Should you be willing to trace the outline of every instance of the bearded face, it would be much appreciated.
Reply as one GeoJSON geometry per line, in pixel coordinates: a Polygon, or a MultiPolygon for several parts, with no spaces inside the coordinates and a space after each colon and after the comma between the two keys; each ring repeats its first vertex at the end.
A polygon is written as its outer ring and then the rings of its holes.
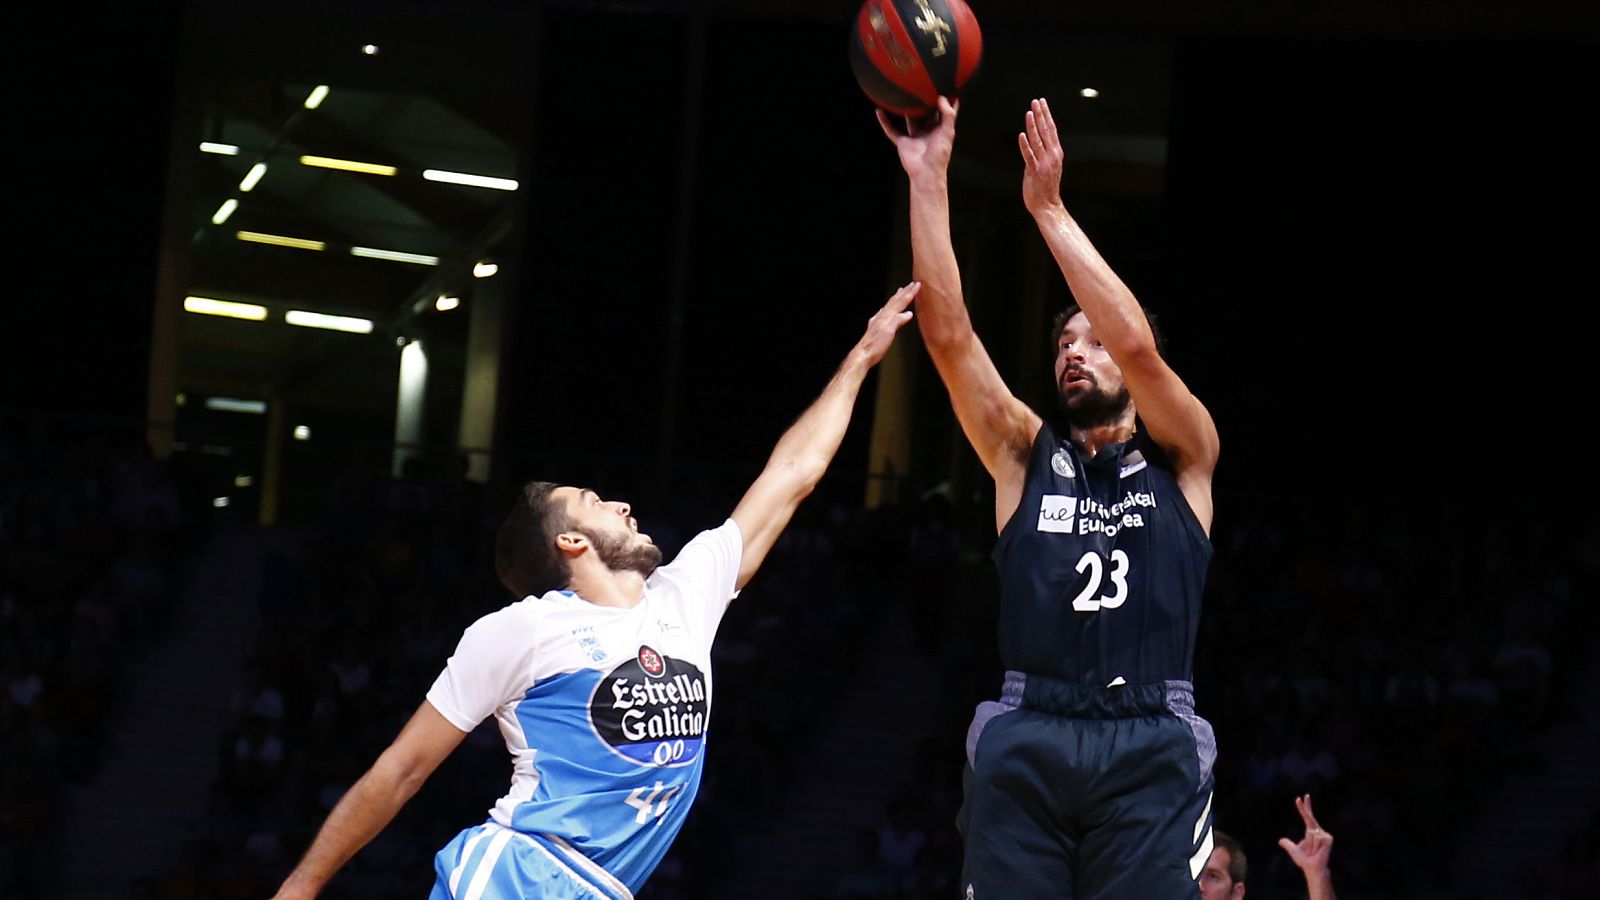
{"type": "Polygon", "coordinates": [[[599,560],[612,572],[635,572],[647,578],[664,561],[661,549],[632,531],[621,534],[603,533],[583,529],[579,529],[590,541],[599,560]]]}

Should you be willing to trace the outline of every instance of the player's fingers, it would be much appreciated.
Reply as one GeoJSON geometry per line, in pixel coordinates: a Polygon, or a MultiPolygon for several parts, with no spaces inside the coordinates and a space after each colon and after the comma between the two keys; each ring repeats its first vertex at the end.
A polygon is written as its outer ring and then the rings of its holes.
{"type": "Polygon", "coordinates": [[[953,125],[956,118],[959,112],[959,101],[952,102],[950,99],[944,96],[937,97],[937,107],[943,121],[948,121],[953,125]]]}
{"type": "Polygon", "coordinates": [[[888,139],[892,142],[896,141],[899,136],[892,125],[886,113],[881,109],[875,109],[875,114],[878,122],[882,130],[888,139]]]}
{"type": "Polygon", "coordinates": [[[880,310],[880,313],[895,314],[907,309],[920,289],[921,283],[917,281],[912,281],[896,290],[888,299],[880,310]]]}
{"type": "Polygon", "coordinates": [[[1322,830],[1315,817],[1311,803],[1310,795],[1308,793],[1303,800],[1297,800],[1297,807],[1300,811],[1302,818],[1308,829],[1322,830]]]}
{"type": "Polygon", "coordinates": [[[1041,128],[1041,134],[1047,142],[1047,149],[1053,149],[1060,144],[1056,127],[1046,99],[1040,98],[1038,102],[1040,110],[1041,128]]]}
{"type": "Polygon", "coordinates": [[[1019,132],[1018,136],[1019,148],[1026,166],[1030,171],[1037,168],[1037,162],[1032,149],[1030,145],[1026,134],[1019,132]]]}
{"type": "MultiPolygon", "coordinates": [[[[1038,116],[1035,109],[1030,109],[1025,116],[1025,128],[1031,148],[1037,154],[1042,153],[1045,148],[1038,127],[1038,116]]],[[[1037,107],[1037,100],[1033,104],[1037,107]]]]}
{"type": "Polygon", "coordinates": [[[1277,844],[1290,855],[1292,859],[1297,859],[1299,854],[1299,849],[1297,844],[1287,838],[1280,838],[1277,844]]]}

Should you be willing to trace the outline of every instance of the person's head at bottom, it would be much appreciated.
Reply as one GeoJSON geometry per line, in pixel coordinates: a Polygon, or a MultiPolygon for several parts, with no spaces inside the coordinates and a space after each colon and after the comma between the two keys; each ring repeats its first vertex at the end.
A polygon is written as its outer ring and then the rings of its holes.
{"type": "Polygon", "coordinates": [[[1201,900],[1237,900],[1244,897],[1246,890],[1247,863],[1244,851],[1238,841],[1221,831],[1213,830],[1214,848],[1204,867],[1198,882],[1201,900]]]}

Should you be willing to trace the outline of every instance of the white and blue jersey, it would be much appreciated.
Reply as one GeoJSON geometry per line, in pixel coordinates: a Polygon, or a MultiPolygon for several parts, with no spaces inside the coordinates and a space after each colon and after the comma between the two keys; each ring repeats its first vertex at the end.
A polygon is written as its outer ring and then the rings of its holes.
{"type": "Polygon", "coordinates": [[[435,897],[504,896],[536,876],[576,879],[571,896],[631,897],[660,861],[684,820],[700,782],[711,697],[710,647],[719,622],[733,596],[744,542],[733,520],[692,539],[673,561],[649,575],[641,602],[631,609],[597,606],[566,590],[528,597],[480,619],[468,629],[426,698],[452,724],[466,732],[493,715],[513,761],[510,790],[491,808],[489,823],[466,831],[439,853],[435,897]]]}

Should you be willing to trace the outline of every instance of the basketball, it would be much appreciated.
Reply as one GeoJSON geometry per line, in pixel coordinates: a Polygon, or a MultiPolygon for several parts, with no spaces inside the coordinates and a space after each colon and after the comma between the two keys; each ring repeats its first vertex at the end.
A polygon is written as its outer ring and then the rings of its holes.
{"type": "Polygon", "coordinates": [[[857,81],[874,104],[891,113],[918,118],[930,113],[937,108],[937,96],[956,97],[971,78],[981,58],[982,39],[977,20],[964,0],[864,0],[850,34],[850,61],[857,81]]]}

